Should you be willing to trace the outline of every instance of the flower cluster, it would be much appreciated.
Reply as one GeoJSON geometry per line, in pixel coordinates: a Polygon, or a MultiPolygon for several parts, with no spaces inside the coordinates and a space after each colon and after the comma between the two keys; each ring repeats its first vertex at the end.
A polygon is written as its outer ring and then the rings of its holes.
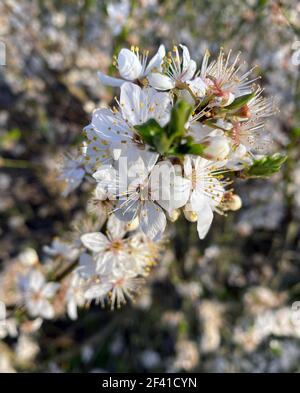
{"type": "Polygon", "coordinates": [[[120,77],[111,77],[99,71],[98,75],[102,84],[120,88],[120,95],[112,109],[100,108],[95,110],[90,123],[84,130],[85,140],[77,160],[66,165],[62,175],[68,183],[68,190],[79,184],[85,173],[93,177],[102,193],[111,201],[110,211],[120,220],[129,223],[137,219],[140,230],[155,242],[162,237],[168,219],[173,222],[182,212],[189,221],[196,221],[200,240],[205,237],[211,225],[214,212],[221,214],[229,210],[238,210],[241,206],[241,201],[230,186],[236,173],[240,177],[261,176],[272,173],[279,168],[284,158],[279,155],[267,156],[268,167],[261,161],[271,144],[270,134],[264,129],[264,119],[273,113],[273,103],[262,96],[262,90],[256,83],[259,77],[251,78],[252,69],[243,72],[238,55],[233,59],[230,51],[226,57],[222,48],[216,60],[210,60],[210,54],[206,51],[199,69],[185,45],[175,46],[171,52],[167,52],[162,44],[155,55],[149,60],[147,51],[140,51],[139,47],[123,48],[113,61],[120,77]]]}
{"type": "MultiPolygon", "coordinates": [[[[264,118],[273,114],[272,103],[262,96],[262,91],[250,77],[252,70],[242,72],[238,56],[232,59],[221,50],[217,60],[210,61],[209,53],[205,52],[200,69],[182,44],[167,54],[162,44],[155,55],[148,61],[148,52],[140,52],[139,48],[122,49],[113,62],[119,73],[118,79],[98,72],[101,83],[121,89],[113,108],[99,108],[93,112],[91,122],[84,129],[83,141],[77,153],[65,157],[59,176],[65,183],[63,195],[67,195],[78,187],[85,177],[95,187],[87,206],[87,218],[74,225],[74,230],[66,241],[55,239],[51,246],[43,247],[51,262],[44,265],[39,263],[37,255],[27,255],[16,271],[15,301],[33,320],[31,329],[43,319],[51,319],[66,311],[71,319],[77,319],[77,309],[93,302],[103,305],[109,303],[112,308],[119,307],[136,294],[159,257],[167,221],[175,222],[181,213],[191,222],[196,222],[200,240],[207,235],[215,213],[223,214],[241,208],[241,198],[233,192],[232,185],[235,177],[243,178],[268,176],[279,170],[284,158],[280,154],[263,155],[270,144],[270,136],[264,129],[264,118]]],[[[2,309],[2,335],[15,334],[16,328],[2,309]]]]}
{"type": "Polygon", "coordinates": [[[88,307],[92,301],[103,306],[108,303],[112,309],[126,303],[127,299],[132,299],[138,292],[157,261],[161,250],[161,242],[154,243],[138,229],[138,221],[128,224],[121,221],[113,215],[108,216],[105,210],[105,204],[97,199],[100,195],[98,190],[91,199],[91,205],[98,210],[102,209],[103,216],[99,219],[94,216],[94,209],[89,209],[90,221],[74,223],[74,229],[67,240],[54,239],[51,245],[43,247],[47,257],[42,263],[33,249],[26,250],[5,266],[1,275],[0,290],[0,338],[8,336],[16,337],[19,332],[26,331],[35,332],[41,325],[43,320],[56,318],[66,312],[71,319],[78,319],[78,308],[88,307]],[[5,310],[8,305],[9,311],[5,310]]]}
{"type": "Polygon", "coordinates": [[[112,310],[116,304],[119,307],[126,302],[126,298],[132,299],[133,295],[137,293],[144,281],[143,277],[147,276],[152,266],[154,266],[159,253],[159,245],[152,242],[143,234],[135,230],[136,223],[128,225],[112,215],[108,219],[106,227],[106,234],[99,232],[92,232],[82,235],[81,240],[86,249],[91,251],[92,255],[85,252],[81,254],[79,261],[79,265],[73,272],[70,285],[66,295],[68,314],[73,319],[77,318],[77,306],[82,306],[89,303],[94,300],[98,303],[105,304],[105,300],[109,300],[112,310]]]}

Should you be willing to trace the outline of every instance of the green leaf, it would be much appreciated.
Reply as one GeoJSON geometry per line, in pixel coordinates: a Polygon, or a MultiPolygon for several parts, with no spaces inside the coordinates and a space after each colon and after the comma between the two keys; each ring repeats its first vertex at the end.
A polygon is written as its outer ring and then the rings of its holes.
{"type": "Polygon", "coordinates": [[[266,156],[256,160],[254,160],[253,164],[242,172],[242,177],[250,178],[268,177],[277,172],[281,169],[281,167],[288,157],[279,153],[276,153],[270,156],[266,156]]]}
{"type": "Polygon", "coordinates": [[[291,137],[294,138],[299,138],[300,136],[300,127],[295,127],[291,129],[291,137]]]}
{"type": "Polygon", "coordinates": [[[138,131],[139,136],[143,139],[144,142],[152,147],[160,153],[160,154],[164,154],[168,149],[170,145],[165,129],[161,127],[155,119],[149,119],[148,121],[140,125],[136,125],[134,128],[138,131]]]}
{"type": "Polygon", "coordinates": [[[255,95],[255,93],[250,93],[237,98],[229,105],[222,109],[228,111],[237,110],[239,109],[248,103],[255,95]]]}
{"type": "Polygon", "coordinates": [[[193,109],[193,107],[185,101],[184,100],[180,100],[180,102],[179,100],[173,109],[172,108],[171,116],[169,124],[167,128],[167,133],[171,142],[173,142],[176,138],[180,138],[184,136],[185,132],[186,132],[185,125],[189,119],[193,109]]]}
{"type": "Polygon", "coordinates": [[[136,125],[135,128],[138,132],[138,134],[146,144],[150,145],[152,148],[161,154],[170,154],[169,151],[176,151],[171,149],[172,144],[180,144],[181,139],[184,135],[186,131],[184,127],[190,116],[192,112],[192,106],[182,100],[178,102],[174,108],[172,109],[171,116],[169,123],[163,128],[159,125],[157,121],[153,119],[151,119],[144,123],[140,125],[136,125]]]}
{"type": "Polygon", "coordinates": [[[162,128],[155,119],[149,119],[148,121],[142,124],[134,126],[134,127],[138,132],[139,135],[144,141],[145,142],[150,145],[153,145],[153,137],[161,134],[163,130],[162,128]]]}
{"type": "Polygon", "coordinates": [[[4,148],[8,148],[14,145],[21,137],[21,133],[20,129],[16,128],[15,128],[8,131],[2,135],[0,135],[0,147],[6,149],[4,148]]]}
{"type": "Polygon", "coordinates": [[[194,143],[189,141],[182,144],[180,144],[170,149],[167,153],[173,155],[183,155],[187,154],[198,155],[202,155],[204,151],[207,146],[200,144],[194,143]]]}

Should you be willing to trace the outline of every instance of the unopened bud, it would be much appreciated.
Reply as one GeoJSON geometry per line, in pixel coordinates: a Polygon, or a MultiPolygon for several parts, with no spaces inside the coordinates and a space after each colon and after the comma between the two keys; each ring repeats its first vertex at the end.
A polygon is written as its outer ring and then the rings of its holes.
{"type": "Polygon", "coordinates": [[[178,209],[176,209],[171,212],[172,213],[167,214],[169,221],[174,222],[178,219],[180,215],[180,210],[178,209]]]}
{"type": "Polygon", "coordinates": [[[22,252],[18,256],[21,263],[26,266],[33,266],[39,262],[39,259],[37,254],[35,250],[31,248],[27,248],[22,252]]]}
{"type": "Polygon", "coordinates": [[[230,194],[225,195],[224,206],[226,210],[236,211],[240,209],[242,206],[242,201],[240,197],[236,194],[228,193],[230,194]]]}
{"type": "Polygon", "coordinates": [[[244,107],[243,105],[237,113],[237,117],[238,116],[242,118],[246,118],[247,119],[251,117],[251,112],[248,106],[249,105],[244,105],[244,107]]]}
{"type": "Polygon", "coordinates": [[[184,208],[183,211],[185,217],[188,221],[192,222],[196,222],[198,220],[198,216],[197,212],[190,210],[186,208],[184,208]]]}
{"type": "Polygon", "coordinates": [[[204,157],[210,160],[219,160],[221,161],[227,158],[230,151],[230,146],[226,137],[222,136],[210,136],[212,137],[208,137],[203,141],[207,146],[207,147],[204,152],[204,157]]]}

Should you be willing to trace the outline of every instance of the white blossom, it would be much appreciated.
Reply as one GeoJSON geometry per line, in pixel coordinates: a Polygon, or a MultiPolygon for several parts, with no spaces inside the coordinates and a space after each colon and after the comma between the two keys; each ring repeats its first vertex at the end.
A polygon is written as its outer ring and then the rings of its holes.
{"type": "Polygon", "coordinates": [[[65,187],[63,191],[63,196],[67,196],[78,187],[81,183],[83,179],[85,174],[84,163],[84,156],[74,156],[70,154],[64,157],[63,165],[62,163],[58,180],[65,182],[65,187]]]}
{"type": "Polygon", "coordinates": [[[211,225],[213,218],[213,211],[220,211],[220,207],[225,190],[223,182],[217,177],[224,173],[224,162],[213,162],[200,157],[195,158],[190,156],[185,156],[184,171],[186,177],[190,179],[191,189],[191,193],[189,199],[190,210],[197,213],[197,228],[200,239],[203,239],[206,235],[211,225]]]}
{"type": "Polygon", "coordinates": [[[117,3],[109,2],[108,6],[107,4],[108,23],[112,31],[113,35],[118,36],[121,32],[123,27],[126,23],[130,13],[130,4],[128,0],[121,0],[117,3]]]}
{"type": "Polygon", "coordinates": [[[136,160],[132,162],[128,171],[129,177],[128,188],[124,190],[115,170],[113,168],[109,171],[105,169],[97,171],[94,176],[99,182],[106,185],[111,193],[114,193],[118,200],[115,213],[120,220],[125,221],[132,221],[138,216],[141,230],[154,241],[160,239],[165,229],[166,223],[166,217],[163,209],[169,212],[184,205],[188,197],[188,181],[180,176],[176,175],[173,166],[163,162],[165,179],[162,180],[159,174],[159,165],[155,167],[158,157],[156,153],[145,153],[136,160]],[[134,175],[130,178],[130,174],[134,175]]]}
{"type": "Polygon", "coordinates": [[[180,56],[179,51],[177,45],[173,49],[173,55],[171,55],[166,59],[166,63],[162,72],[158,70],[148,75],[148,79],[151,86],[159,90],[169,90],[174,88],[177,86],[181,87],[181,85],[185,83],[189,83],[192,79],[196,71],[196,62],[190,58],[189,50],[186,46],[180,45],[182,52],[182,56],[180,56]]]}
{"type": "Polygon", "coordinates": [[[108,76],[99,71],[98,76],[101,82],[105,85],[118,87],[123,85],[122,84],[127,81],[131,81],[142,80],[148,76],[152,75],[152,70],[160,70],[162,62],[165,55],[165,47],[161,44],[157,52],[148,63],[148,52],[144,51],[140,54],[139,48],[133,46],[130,50],[126,48],[121,49],[118,56],[116,60],[116,65],[122,79],[117,78],[108,76]]]}
{"type": "MultiPolygon", "coordinates": [[[[129,149],[144,148],[144,145],[138,136],[134,126],[144,123],[151,118],[156,120],[163,127],[168,121],[170,116],[171,104],[169,93],[158,92],[151,88],[147,88],[143,89],[132,83],[127,82],[122,85],[120,95],[119,109],[112,110],[103,108],[98,109],[94,111],[91,123],[85,130],[88,134],[92,132],[94,136],[103,142],[109,143],[111,150],[115,150],[120,152],[124,149],[129,149]]],[[[102,154],[99,147],[95,152],[101,161],[102,154]]]]}
{"type": "Polygon", "coordinates": [[[60,285],[59,283],[51,282],[46,282],[44,275],[40,271],[33,269],[25,276],[21,276],[19,283],[20,290],[24,297],[24,302],[27,310],[29,314],[33,317],[37,317],[39,316],[46,319],[52,319],[55,313],[51,300],[56,293],[60,285]]]}
{"type": "Polygon", "coordinates": [[[84,290],[84,281],[77,272],[74,272],[69,286],[67,291],[66,294],[67,312],[69,316],[72,320],[76,320],[78,316],[77,309],[77,307],[83,307],[85,303],[84,290]]]}
{"type": "Polygon", "coordinates": [[[92,251],[93,251],[95,260],[97,265],[97,273],[107,274],[119,269],[123,259],[125,263],[126,258],[128,258],[126,242],[123,239],[125,232],[125,224],[113,216],[112,215],[108,221],[107,230],[107,236],[102,233],[88,233],[81,236],[81,240],[85,247],[92,251]]]}

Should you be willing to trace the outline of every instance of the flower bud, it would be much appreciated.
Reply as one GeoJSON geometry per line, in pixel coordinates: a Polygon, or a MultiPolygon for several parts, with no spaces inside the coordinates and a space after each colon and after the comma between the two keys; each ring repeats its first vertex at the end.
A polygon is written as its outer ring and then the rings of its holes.
{"type": "MultiPolygon", "coordinates": [[[[187,205],[183,208],[183,212],[186,219],[191,222],[196,222],[198,220],[198,216],[197,212],[193,211],[188,208],[187,209],[187,205]]],[[[190,208],[190,205],[189,206],[190,208]]]]}
{"type": "Polygon", "coordinates": [[[179,218],[180,214],[180,210],[178,209],[174,209],[172,212],[167,214],[169,221],[174,222],[179,218]]]}
{"type": "Polygon", "coordinates": [[[39,261],[38,255],[37,254],[35,250],[31,248],[27,248],[22,252],[18,256],[21,263],[26,266],[32,266],[36,265],[39,261]]]}
{"type": "Polygon", "coordinates": [[[239,120],[243,121],[244,120],[248,120],[251,116],[251,112],[248,106],[249,105],[243,105],[235,115],[236,116],[237,116],[239,120]]]}
{"type": "Polygon", "coordinates": [[[204,156],[206,159],[213,160],[217,160],[221,161],[227,158],[230,151],[230,146],[226,137],[222,136],[212,136],[204,139],[202,143],[206,144],[208,146],[207,147],[204,152],[204,156]]]}
{"type": "Polygon", "coordinates": [[[227,193],[224,197],[224,206],[225,210],[237,211],[238,210],[242,207],[242,201],[240,197],[236,194],[231,193],[227,193]]]}

